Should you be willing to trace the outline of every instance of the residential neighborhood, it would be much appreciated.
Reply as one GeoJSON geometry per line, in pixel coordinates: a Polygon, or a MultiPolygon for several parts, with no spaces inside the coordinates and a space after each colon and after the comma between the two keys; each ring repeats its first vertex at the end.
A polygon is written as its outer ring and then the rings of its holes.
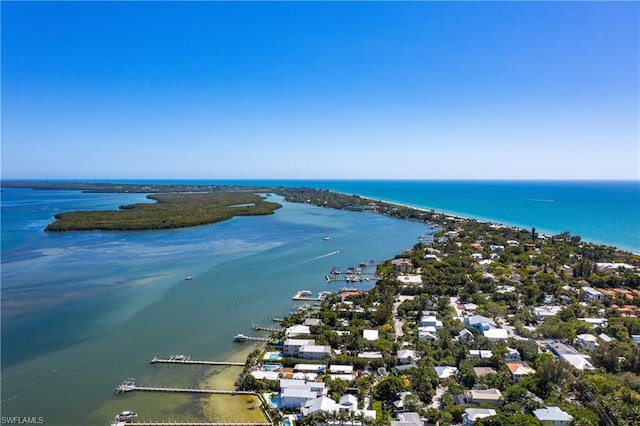
{"type": "Polygon", "coordinates": [[[238,386],[265,393],[273,416],[284,416],[299,425],[590,425],[640,425],[640,257],[605,246],[592,245],[566,233],[554,236],[453,217],[436,218],[439,228],[431,241],[421,241],[411,249],[377,266],[375,287],[367,290],[355,290],[327,296],[315,307],[284,318],[282,332],[273,333],[266,350],[253,352],[238,386]]]}

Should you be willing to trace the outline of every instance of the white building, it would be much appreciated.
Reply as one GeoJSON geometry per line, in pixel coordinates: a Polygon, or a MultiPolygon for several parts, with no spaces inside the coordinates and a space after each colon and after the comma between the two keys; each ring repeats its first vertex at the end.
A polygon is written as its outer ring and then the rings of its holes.
{"type": "Polygon", "coordinates": [[[491,328],[493,329],[484,330],[483,334],[490,342],[494,342],[505,341],[509,338],[507,329],[497,328],[491,328]]]}
{"type": "Polygon", "coordinates": [[[293,357],[298,357],[301,348],[305,346],[311,345],[315,345],[315,339],[286,339],[283,346],[283,355],[293,357]]]}
{"type": "Polygon", "coordinates": [[[583,292],[585,301],[590,302],[599,301],[603,301],[604,299],[604,294],[597,290],[591,287],[587,286],[581,288],[583,292]]]}
{"type": "Polygon", "coordinates": [[[466,408],[462,417],[463,422],[463,426],[470,426],[478,420],[486,417],[490,417],[496,415],[496,411],[494,409],[478,408],[466,408]]]}
{"type": "Polygon", "coordinates": [[[331,355],[331,346],[323,345],[308,345],[302,346],[299,350],[299,358],[303,359],[314,360],[320,360],[331,355]]]}
{"type": "Polygon", "coordinates": [[[397,280],[403,285],[412,285],[421,286],[422,284],[422,279],[420,275],[410,274],[406,274],[408,275],[398,275],[397,280]]]}
{"type": "Polygon", "coordinates": [[[562,410],[558,407],[549,407],[545,408],[539,409],[532,411],[537,420],[541,421],[542,423],[551,425],[556,426],[567,426],[571,425],[573,418],[572,416],[562,410]]]}
{"type": "Polygon", "coordinates": [[[378,330],[365,330],[367,329],[363,330],[363,339],[370,341],[374,341],[378,340],[379,336],[379,334],[378,330]]]}
{"type": "Polygon", "coordinates": [[[299,408],[308,401],[318,398],[320,396],[326,395],[327,391],[324,383],[311,381],[287,379],[280,379],[280,406],[288,408],[299,408]]]}
{"type": "Polygon", "coordinates": [[[420,323],[420,327],[432,327],[435,329],[433,330],[438,330],[442,328],[443,326],[443,322],[437,319],[438,318],[434,315],[425,315],[421,317],[420,323]]]}
{"type": "Polygon", "coordinates": [[[585,349],[589,351],[594,351],[598,345],[596,337],[590,334],[581,334],[576,336],[576,344],[581,346],[585,349]]]}

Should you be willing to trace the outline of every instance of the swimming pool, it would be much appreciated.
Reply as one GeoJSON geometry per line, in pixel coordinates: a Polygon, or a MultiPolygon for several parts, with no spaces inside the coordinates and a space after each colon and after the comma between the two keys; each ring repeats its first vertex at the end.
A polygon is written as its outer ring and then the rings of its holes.
{"type": "Polygon", "coordinates": [[[282,364],[264,364],[266,365],[262,365],[261,370],[266,371],[274,371],[279,369],[282,368],[282,364]]]}

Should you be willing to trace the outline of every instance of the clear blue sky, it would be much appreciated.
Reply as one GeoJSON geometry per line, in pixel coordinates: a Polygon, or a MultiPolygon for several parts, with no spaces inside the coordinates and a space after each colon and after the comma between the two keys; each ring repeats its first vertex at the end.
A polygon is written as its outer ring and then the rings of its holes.
{"type": "Polygon", "coordinates": [[[2,2],[2,178],[244,178],[515,179],[640,179],[639,116],[639,2],[364,3],[360,2],[305,3],[137,2],[2,2]]]}

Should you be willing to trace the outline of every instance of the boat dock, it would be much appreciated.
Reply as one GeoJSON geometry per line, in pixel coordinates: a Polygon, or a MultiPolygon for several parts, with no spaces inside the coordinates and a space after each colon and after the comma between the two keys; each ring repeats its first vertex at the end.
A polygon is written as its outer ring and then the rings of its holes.
{"type": "Polygon", "coordinates": [[[315,298],[310,290],[299,290],[292,298],[292,300],[301,301],[321,301],[325,299],[327,295],[332,294],[331,292],[325,291],[319,292],[315,298]]]}
{"type": "Polygon", "coordinates": [[[167,364],[180,364],[203,365],[240,366],[244,366],[246,364],[241,362],[223,361],[211,361],[197,360],[193,360],[185,359],[187,360],[175,359],[162,359],[155,356],[150,362],[150,364],[162,363],[167,364]]]}
{"type": "Polygon", "coordinates": [[[282,328],[278,328],[266,327],[259,324],[252,324],[252,328],[255,330],[259,331],[278,332],[283,330],[282,328]]]}
{"type": "Polygon", "coordinates": [[[210,389],[188,388],[158,387],[139,386],[132,384],[122,384],[116,388],[116,393],[124,393],[136,391],[157,392],[193,393],[219,394],[238,395],[257,395],[257,392],[247,391],[230,390],[210,389]]]}
{"type": "Polygon", "coordinates": [[[253,337],[247,336],[243,334],[238,334],[234,336],[233,340],[237,342],[251,341],[268,342],[271,340],[269,338],[257,337],[253,337]]]}

